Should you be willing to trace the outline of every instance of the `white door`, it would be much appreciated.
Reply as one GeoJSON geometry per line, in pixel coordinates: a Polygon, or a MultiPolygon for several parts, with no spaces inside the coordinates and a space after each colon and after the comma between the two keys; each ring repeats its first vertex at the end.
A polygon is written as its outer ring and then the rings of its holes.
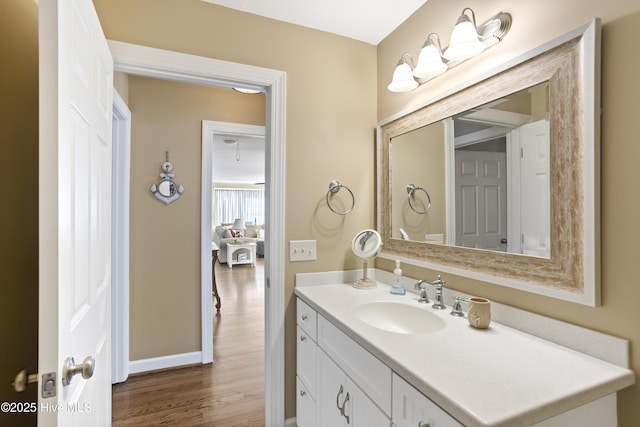
{"type": "Polygon", "coordinates": [[[50,0],[39,3],[40,75],[39,258],[39,359],[40,389],[54,383],[43,381],[43,375],[55,373],[55,397],[45,397],[39,392],[39,426],[108,426],[111,422],[110,298],[111,290],[110,264],[111,192],[111,138],[113,62],[91,0],[50,0]],[[85,372],[72,377],[69,385],[64,385],[63,366],[67,357],[72,357],[79,366],[86,358],[85,372]],[[95,359],[93,376],[83,379],[91,373],[91,357],[95,359]]]}
{"type": "Polygon", "coordinates": [[[506,251],[507,226],[506,221],[507,216],[506,193],[506,153],[484,152],[465,150],[455,150],[455,187],[456,225],[456,245],[461,246],[506,251]]]}
{"type": "Polygon", "coordinates": [[[549,173],[550,163],[549,152],[550,148],[549,121],[541,120],[536,122],[525,125],[518,128],[521,147],[521,159],[520,192],[528,197],[521,197],[521,213],[522,253],[528,255],[550,257],[550,188],[549,173]]]}

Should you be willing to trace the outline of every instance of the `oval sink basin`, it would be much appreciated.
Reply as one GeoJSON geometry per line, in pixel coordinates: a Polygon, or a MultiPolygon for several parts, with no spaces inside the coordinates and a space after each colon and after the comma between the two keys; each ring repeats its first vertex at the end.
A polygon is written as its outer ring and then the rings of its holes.
{"type": "Polygon", "coordinates": [[[429,312],[425,309],[405,304],[384,301],[359,304],[353,309],[353,313],[357,318],[370,325],[379,329],[391,332],[407,334],[425,334],[435,332],[445,327],[445,322],[434,314],[429,312]]]}

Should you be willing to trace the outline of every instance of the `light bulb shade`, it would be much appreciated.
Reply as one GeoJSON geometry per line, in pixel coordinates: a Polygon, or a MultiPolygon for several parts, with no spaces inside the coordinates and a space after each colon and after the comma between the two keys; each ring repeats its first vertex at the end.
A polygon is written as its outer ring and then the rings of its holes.
{"type": "Polygon", "coordinates": [[[430,41],[427,41],[421,50],[417,64],[413,71],[414,76],[419,79],[431,79],[444,73],[449,68],[442,60],[440,49],[430,41]]]}
{"type": "Polygon", "coordinates": [[[411,66],[406,62],[403,54],[403,57],[398,64],[394,72],[392,82],[388,86],[388,90],[395,92],[405,92],[410,91],[419,86],[418,82],[414,79],[411,66]]]}
{"type": "Polygon", "coordinates": [[[235,219],[233,224],[231,228],[233,230],[246,230],[246,227],[243,220],[240,218],[236,218],[238,219],[235,219]]]}
{"type": "Polygon", "coordinates": [[[450,45],[444,53],[444,57],[450,61],[458,61],[470,58],[479,54],[485,49],[485,45],[480,41],[476,26],[464,13],[458,19],[451,36],[450,45]]]}

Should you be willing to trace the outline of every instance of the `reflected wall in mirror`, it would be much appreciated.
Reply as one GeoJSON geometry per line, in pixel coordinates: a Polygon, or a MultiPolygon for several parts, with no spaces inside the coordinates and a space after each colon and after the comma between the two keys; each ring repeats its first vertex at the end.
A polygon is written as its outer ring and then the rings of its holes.
{"type": "MultiPolygon", "coordinates": [[[[600,22],[596,19],[498,68],[487,79],[477,79],[417,109],[399,114],[382,122],[378,128],[378,192],[378,227],[384,243],[380,258],[397,259],[420,266],[593,306],[600,304],[599,210],[599,125],[600,115],[599,72],[600,22]],[[407,184],[428,190],[432,206],[426,214],[417,214],[409,204],[407,184]],[[488,179],[470,183],[461,179],[467,174],[474,177],[479,174],[502,176],[507,180],[502,184],[488,183],[488,179]],[[535,161],[522,163],[519,159],[525,139],[533,141],[535,161]],[[500,231],[493,243],[479,243],[475,236],[480,227],[489,232],[500,231]],[[499,160],[480,160],[480,153],[501,152],[499,160]],[[521,105],[504,113],[508,104],[521,105]],[[534,136],[522,135],[530,130],[534,136]],[[497,211],[485,216],[487,210],[497,211]]],[[[425,193],[415,191],[411,203],[418,207],[426,205],[425,193]]]]}
{"type": "Polygon", "coordinates": [[[392,138],[390,145],[390,180],[393,203],[391,207],[392,238],[398,238],[546,257],[550,257],[549,117],[548,81],[522,90],[392,138]],[[399,197],[410,182],[423,191],[407,191],[407,197],[399,197]]]}

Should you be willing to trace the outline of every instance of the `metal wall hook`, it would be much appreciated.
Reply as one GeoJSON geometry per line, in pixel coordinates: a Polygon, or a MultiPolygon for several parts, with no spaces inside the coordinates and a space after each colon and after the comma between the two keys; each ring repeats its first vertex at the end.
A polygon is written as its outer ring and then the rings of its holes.
{"type": "Polygon", "coordinates": [[[408,202],[410,207],[415,213],[420,214],[426,214],[429,210],[431,206],[431,201],[430,196],[426,189],[422,188],[423,187],[418,187],[413,184],[408,184],[406,188],[408,195],[408,202]],[[424,210],[419,210],[414,207],[412,203],[412,200],[414,196],[416,191],[420,191],[424,192],[426,196],[428,201],[427,208],[424,210]]]}
{"type": "Polygon", "coordinates": [[[343,185],[339,181],[333,180],[329,184],[329,189],[326,195],[326,201],[328,206],[331,211],[339,215],[346,215],[352,211],[355,205],[355,197],[352,191],[348,187],[343,185]],[[341,188],[346,189],[349,193],[352,199],[352,204],[350,208],[344,212],[340,212],[335,210],[332,206],[330,200],[331,195],[339,192],[341,188]]]}

